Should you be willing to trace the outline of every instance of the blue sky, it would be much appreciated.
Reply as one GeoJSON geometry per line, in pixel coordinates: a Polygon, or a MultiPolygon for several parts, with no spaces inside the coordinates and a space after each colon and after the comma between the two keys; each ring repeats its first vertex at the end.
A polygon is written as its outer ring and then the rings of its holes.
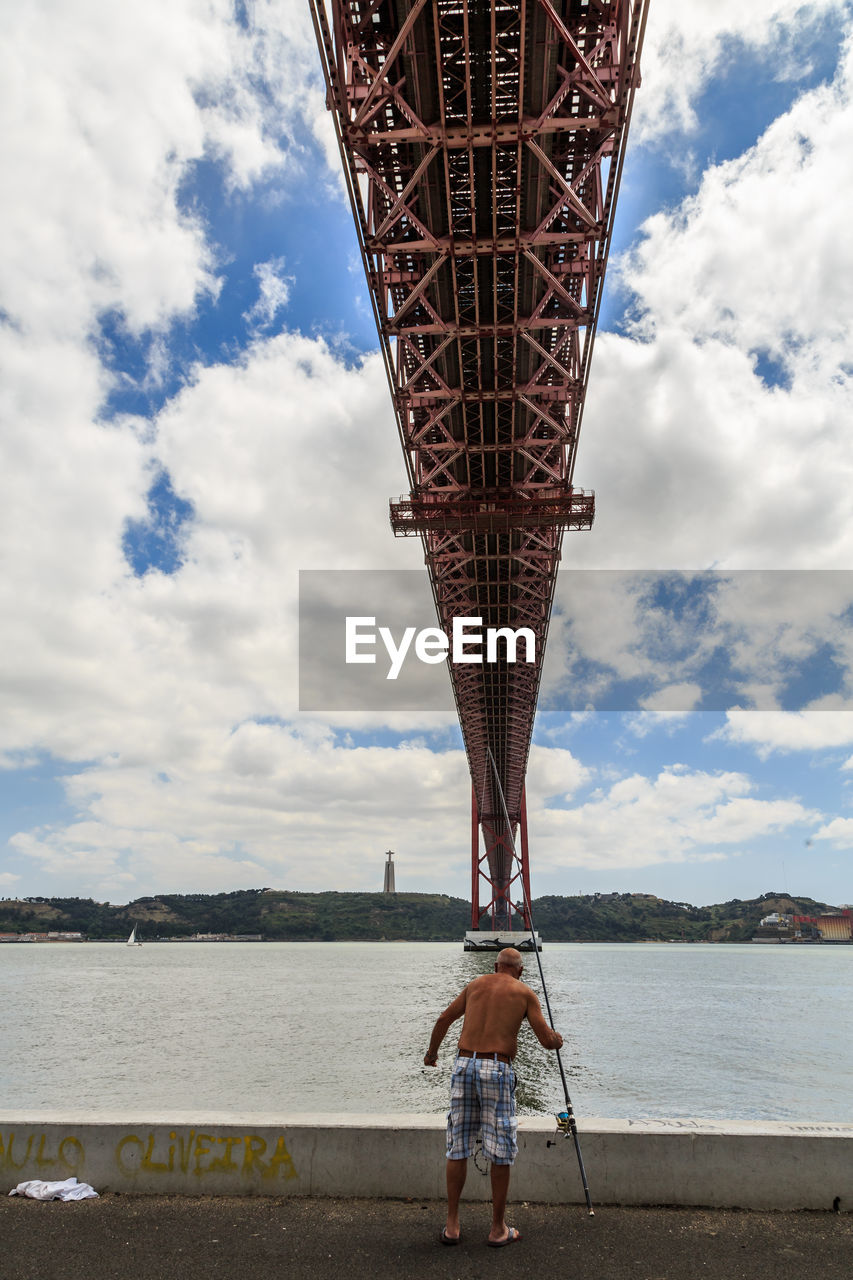
{"type": "MultiPolygon", "coordinates": [[[[307,7],[301,0],[127,0],[36,0],[10,17],[0,61],[3,167],[12,196],[0,211],[0,593],[0,893],[92,896],[120,903],[147,892],[216,891],[269,884],[292,889],[378,889],[386,848],[396,849],[398,888],[468,894],[468,784],[455,721],[444,711],[327,717],[296,710],[297,590],[299,569],[418,569],[418,546],[390,535],[386,501],[403,490],[405,474],[322,90],[307,7]]],[[[717,0],[712,7],[654,0],[578,460],[576,482],[597,492],[595,529],[565,539],[563,571],[763,571],[760,581],[734,575],[717,636],[699,611],[674,645],[640,661],[630,621],[654,619],[628,590],[597,598],[608,638],[608,678],[636,698],[623,713],[560,709],[539,715],[529,773],[533,893],[637,890],[701,904],[783,888],[835,903],[851,902],[853,731],[847,574],[853,566],[851,376],[853,250],[846,211],[853,201],[851,5],[840,0],[717,0]],[[738,669],[737,697],[711,712],[696,689],[713,666],[738,669]],[[798,570],[794,591],[775,588],[777,570],[798,570]]],[[[563,572],[545,685],[563,691],[596,674],[592,613],[563,572]]]]}

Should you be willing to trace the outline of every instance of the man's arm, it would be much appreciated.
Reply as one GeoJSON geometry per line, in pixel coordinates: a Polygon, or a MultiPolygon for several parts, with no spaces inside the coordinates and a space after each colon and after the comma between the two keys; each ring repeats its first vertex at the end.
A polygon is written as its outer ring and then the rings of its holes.
{"type": "Polygon", "coordinates": [[[467,986],[439,1016],[432,1031],[429,1047],[424,1058],[424,1065],[433,1066],[437,1065],[438,1050],[452,1023],[462,1016],[465,1011],[468,987],[467,986]]]}
{"type": "Polygon", "coordinates": [[[526,1015],[530,1026],[542,1046],[550,1050],[555,1050],[563,1046],[563,1037],[550,1027],[542,1012],[539,1000],[535,993],[530,989],[528,998],[527,1013],[526,1015]]]}

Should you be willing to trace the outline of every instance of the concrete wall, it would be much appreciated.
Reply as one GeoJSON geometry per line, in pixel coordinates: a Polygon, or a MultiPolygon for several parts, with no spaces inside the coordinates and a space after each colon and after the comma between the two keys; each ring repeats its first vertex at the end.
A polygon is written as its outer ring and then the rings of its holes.
{"type": "MultiPolygon", "coordinates": [[[[440,1117],[411,1115],[206,1116],[140,1117],[0,1113],[0,1193],[28,1179],[57,1180],[74,1175],[99,1190],[154,1194],[403,1197],[438,1199],[444,1195],[444,1123],[440,1117]]],[[[594,1204],[652,1205],[659,1204],[770,1209],[851,1209],[853,1202],[853,1124],[720,1124],[702,1121],[587,1121],[579,1123],[581,1147],[594,1204]]],[[[519,1122],[519,1155],[513,1175],[511,1198],[545,1203],[584,1203],[573,1141],[556,1133],[553,1120],[522,1117],[519,1122]]],[[[470,1165],[466,1198],[488,1199],[490,1181],[470,1165]]]]}

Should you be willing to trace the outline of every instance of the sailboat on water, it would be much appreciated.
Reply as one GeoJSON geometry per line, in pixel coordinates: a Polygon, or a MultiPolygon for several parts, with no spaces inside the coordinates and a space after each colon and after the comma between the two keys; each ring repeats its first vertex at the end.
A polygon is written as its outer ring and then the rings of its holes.
{"type": "Polygon", "coordinates": [[[137,938],[137,926],[135,922],[126,944],[128,946],[140,946],[143,944],[137,938]]]}

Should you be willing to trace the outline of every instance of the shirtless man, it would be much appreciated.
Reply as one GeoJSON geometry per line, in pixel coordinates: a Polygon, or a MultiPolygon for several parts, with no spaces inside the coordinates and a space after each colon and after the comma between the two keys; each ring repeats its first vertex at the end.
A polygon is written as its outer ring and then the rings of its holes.
{"type": "Polygon", "coordinates": [[[443,1244],[454,1245],[460,1240],[459,1204],[467,1173],[467,1159],[472,1153],[481,1130],[484,1155],[491,1163],[493,1217],[487,1244],[496,1248],[521,1240],[518,1230],[507,1226],[504,1218],[512,1163],[517,1153],[515,1107],[515,1076],[511,1063],[517,1052],[517,1032],[525,1017],[543,1047],[554,1051],[563,1045],[562,1037],[548,1025],[535,992],[519,980],[524,967],[520,953],[513,948],[503,948],[491,974],[480,976],[471,982],[437,1018],[423,1064],[436,1067],[438,1049],[453,1022],[464,1016],[451,1083],[451,1103],[448,1115],[446,1176],[448,1205],[447,1220],[440,1237],[443,1244]]]}

